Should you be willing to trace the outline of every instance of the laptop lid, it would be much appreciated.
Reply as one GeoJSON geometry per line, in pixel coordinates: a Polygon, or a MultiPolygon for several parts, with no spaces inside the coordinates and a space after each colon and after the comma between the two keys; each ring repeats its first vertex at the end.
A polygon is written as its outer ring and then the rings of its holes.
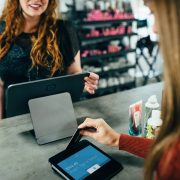
{"type": "Polygon", "coordinates": [[[77,122],[75,116],[71,98],[69,93],[60,93],[62,94],[58,94],[29,100],[28,105],[29,105],[30,113],[35,134],[38,144],[43,144],[67,137],[72,136],[74,132],[77,128],[77,122]]]}
{"type": "Polygon", "coordinates": [[[6,103],[5,101],[6,106],[5,109],[6,117],[10,117],[27,113],[29,113],[28,102],[28,100],[35,98],[37,98],[51,95],[65,92],[69,92],[71,96],[73,102],[78,101],[80,98],[84,88],[84,77],[88,76],[90,74],[86,72],[87,73],[84,73],[69,75],[52,78],[45,79],[33,81],[22,83],[15,84],[8,86],[8,88],[6,94],[6,103]]]}

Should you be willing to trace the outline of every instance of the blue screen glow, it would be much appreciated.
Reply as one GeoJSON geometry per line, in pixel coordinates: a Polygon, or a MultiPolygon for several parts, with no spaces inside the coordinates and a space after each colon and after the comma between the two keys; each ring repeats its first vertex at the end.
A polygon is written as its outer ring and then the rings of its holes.
{"type": "Polygon", "coordinates": [[[90,145],[85,148],[79,151],[73,155],[64,160],[57,164],[60,167],[76,180],[80,180],[83,179],[97,170],[102,166],[108,162],[110,161],[110,159],[100,152],[91,146],[90,145]]]}

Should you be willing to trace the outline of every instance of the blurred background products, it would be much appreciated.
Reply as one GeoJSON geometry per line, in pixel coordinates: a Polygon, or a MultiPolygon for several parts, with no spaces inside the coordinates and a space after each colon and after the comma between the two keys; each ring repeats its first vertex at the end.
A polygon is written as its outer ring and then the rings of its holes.
{"type": "MultiPolygon", "coordinates": [[[[152,116],[153,119],[155,118],[153,115],[153,118],[152,115],[152,111],[154,110],[158,110],[160,107],[159,103],[158,103],[156,95],[151,95],[153,96],[150,96],[145,104],[145,109],[144,124],[144,135],[146,138],[147,134],[148,125],[147,124],[150,117],[151,119],[152,116]]],[[[157,117],[157,119],[159,118],[161,117],[157,117]]],[[[154,114],[155,115],[158,115],[156,114],[158,113],[154,114]]]]}

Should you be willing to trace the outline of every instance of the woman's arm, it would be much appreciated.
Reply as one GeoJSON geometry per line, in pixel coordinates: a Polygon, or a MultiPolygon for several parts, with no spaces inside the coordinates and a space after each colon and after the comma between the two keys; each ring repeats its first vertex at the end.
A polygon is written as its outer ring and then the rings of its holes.
{"type": "Polygon", "coordinates": [[[78,52],[74,59],[74,62],[68,67],[67,72],[68,74],[72,74],[81,73],[82,71],[80,59],[80,51],[78,51],[78,52]]]}
{"type": "Polygon", "coordinates": [[[79,124],[79,128],[93,127],[97,129],[96,130],[95,132],[91,132],[86,130],[82,130],[81,133],[83,135],[88,136],[103,144],[108,145],[119,148],[121,150],[123,150],[143,158],[145,158],[153,142],[153,140],[140,137],[131,136],[123,134],[120,134],[115,131],[102,119],[93,119],[87,118],[80,126],[79,124]]]}
{"type": "Polygon", "coordinates": [[[132,136],[124,134],[121,134],[119,141],[119,149],[122,150],[126,151],[130,153],[138,156],[143,158],[147,158],[145,157],[147,156],[152,144],[153,144],[153,140],[151,139],[149,139],[141,137],[132,136]]]}
{"type": "MultiPolygon", "coordinates": [[[[99,76],[96,74],[91,72],[89,76],[84,78],[85,82],[85,90],[91,94],[94,94],[96,89],[97,89],[98,79],[99,81],[99,76]]],[[[74,61],[68,68],[67,72],[68,74],[72,74],[81,73],[82,71],[80,59],[80,52],[79,50],[76,56],[75,55],[74,61]]]]}

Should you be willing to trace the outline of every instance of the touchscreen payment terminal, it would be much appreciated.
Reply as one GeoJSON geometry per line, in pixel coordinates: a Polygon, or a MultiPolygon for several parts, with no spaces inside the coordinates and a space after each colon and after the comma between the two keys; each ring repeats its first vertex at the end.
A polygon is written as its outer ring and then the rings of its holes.
{"type": "Polygon", "coordinates": [[[49,163],[50,162],[53,169],[66,179],[72,180],[91,179],[89,180],[99,179],[103,180],[112,178],[112,177],[123,169],[122,165],[107,154],[88,141],[87,140],[83,140],[73,145],[71,141],[71,146],[65,150],[54,156],[49,159],[49,163]]]}

